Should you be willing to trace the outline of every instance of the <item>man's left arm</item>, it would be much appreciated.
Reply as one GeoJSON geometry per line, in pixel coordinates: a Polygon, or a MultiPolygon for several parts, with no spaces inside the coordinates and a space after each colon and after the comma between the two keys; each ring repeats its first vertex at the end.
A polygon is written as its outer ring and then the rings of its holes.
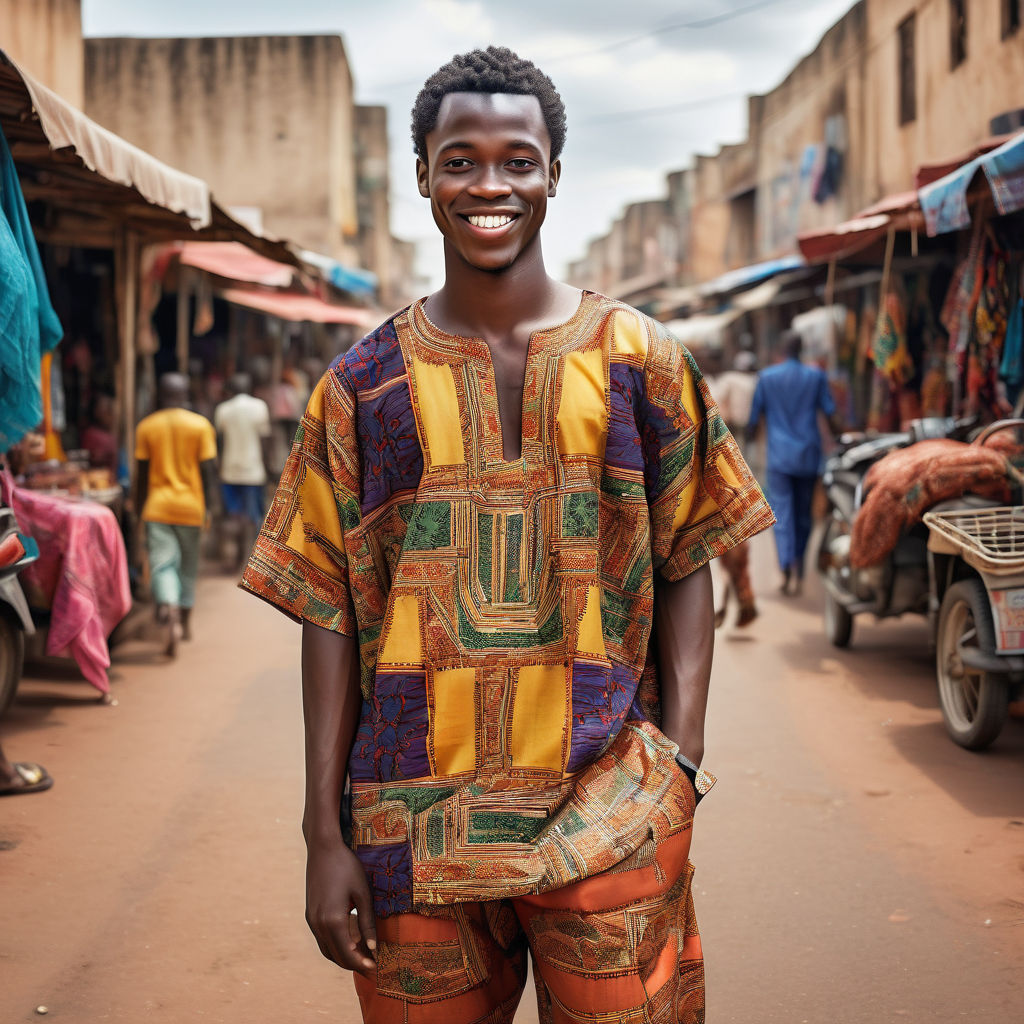
{"type": "Polygon", "coordinates": [[[707,563],[676,582],[658,581],[655,590],[655,636],[661,694],[662,732],[678,745],[680,754],[696,768],[700,766],[704,753],[704,730],[714,645],[714,610],[711,570],[707,563]]]}

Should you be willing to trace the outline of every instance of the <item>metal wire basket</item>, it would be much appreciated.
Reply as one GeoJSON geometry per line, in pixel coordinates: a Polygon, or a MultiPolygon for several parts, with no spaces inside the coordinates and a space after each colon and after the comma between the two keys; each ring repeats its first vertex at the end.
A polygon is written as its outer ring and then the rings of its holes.
{"type": "Polygon", "coordinates": [[[929,527],[961,551],[964,560],[980,571],[1000,575],[1005,575],[1024,572],[1024,506],[964,509],[925,513],[924,520],[929,527]]]}

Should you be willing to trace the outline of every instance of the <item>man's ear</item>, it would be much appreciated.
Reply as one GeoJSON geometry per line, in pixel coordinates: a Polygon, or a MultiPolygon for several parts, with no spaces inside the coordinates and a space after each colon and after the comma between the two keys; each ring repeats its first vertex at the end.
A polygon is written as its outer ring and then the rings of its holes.
{"type": "Polygon", "coordinates": [[[553,162],[550,166],[549,170],[548,193],[548,197],[552,198],[556,196],[557,185],[561,174],[561,164],[560,159],[553,162]]]}
{"type": "Polygon", "coordinates": [[[417,157],[416,164],[416,174],[419,194],[425,198],[430,198],[428,171],[427,164],[421,159],[417,157]]]}

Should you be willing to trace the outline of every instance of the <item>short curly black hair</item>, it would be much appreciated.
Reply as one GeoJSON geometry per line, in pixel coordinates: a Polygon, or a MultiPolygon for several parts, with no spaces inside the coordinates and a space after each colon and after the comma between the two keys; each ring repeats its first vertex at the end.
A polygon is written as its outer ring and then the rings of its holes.
{"type": "Polygon", "coordinates": [[[488,46],[486,50],[479,49],[456,56],[427,79],[417,97],[412,110],[412,136],[416,155],[426,163],[427,157],[425,137],[436,125],[439,108],[444,97],[452,92],[499,93],[535,96],[539,100],[551,143],[550,161],[558,159],[564,146],[566,131],[566,116],[563,102],[551,79],[533,64],[505,47],[488,46]]]}

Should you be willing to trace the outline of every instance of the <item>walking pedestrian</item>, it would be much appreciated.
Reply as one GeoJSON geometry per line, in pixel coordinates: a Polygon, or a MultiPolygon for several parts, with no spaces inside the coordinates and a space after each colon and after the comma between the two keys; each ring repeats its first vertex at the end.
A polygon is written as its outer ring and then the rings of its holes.
{"type": "Polygon", "coordinates": [[[831,421],[835,414],[835,406],[824,370],[801,363],[802,339],[798,331],[786,330],[780,339],[785,361],[761,371],[756,385],[747,432],[751,441],[761,420],[765,421],[766,441],[766,466],[768,493],[776,519],[775,536],[779,566],[783,576],[780,590],[785,595],[798,596],[802,591],[805,553],[810,534],[813,495],[822,459],[822,448],[819,413],[823,413],[831,421]]]}
{"type": "Polygon", "coordinates": [[[186,408],[189,392],[189,378],[175,372],[162,375],[158,387],[160,409],[142,420],[137,426],[135,443],[137,504],[145,527],[151,586],[158,624],[166,629],[166,653],[173,658],[179,639],[191,639],[191,621],[199,559],[200,534],[212,502],[217,450],[214,428],[208,420],[186,408]]]}
{"type": "Polygon", "coordinates": [[[269,409],[263,400],[252,395],[252,380],[246,373],[236,373],[229,379],[227,387],[229,398],[217,406],[214,413],[214,426],[219,437],[222,504],[231,525],[236,544],[237,568],[242,567],[265,515],[264,490],[267,479],[266,463],[271,432],[269,409]]]}
{"type": "MultiPolygon", "coordinates": [[[[735,436],[741,436],[749,420],[757,381],[757,360],[752,351],[742,350],[735,355],[732,369],[720,374],[708,384],[726,425],[735,436]]],[[[735,596],[739,607],[736,625],[740,629],[748,626],[759,616],[749,568],[750,553],[749,541],[745,541],[724,552],[720,558],[726,578],[722,604],[715,614],[715,625],[717,629],[725,623],[731,597],[735,596]]],[[[746,461],[751,464],[750,451],[743,451],[746,461]]]]}
{"type": "Polygon", "coordinates": [[[528,950],[534,958],[542,1020],[703,1020],[703,960],[693,911],[688,856],[694,808],[714,780],[700,768],[714,635],[709,560],[771,523],[771,514],[689,355],[660,325],[622,303],[554,281],[545,270],[539,231],[559,183],[566,113],[550,78],[507,49],[491,47],[455,58],[427,80],[412,112],[418,184],[444,240],[445,282],[438,291],[397,314],[336,360],[313,392],[275,500],[243,578],[243,586],[303,620],[303,685],[306,731],[307,919],[325,957],[353,971],[365,1021],[511,1022],[524,985],[528,950]]]}

